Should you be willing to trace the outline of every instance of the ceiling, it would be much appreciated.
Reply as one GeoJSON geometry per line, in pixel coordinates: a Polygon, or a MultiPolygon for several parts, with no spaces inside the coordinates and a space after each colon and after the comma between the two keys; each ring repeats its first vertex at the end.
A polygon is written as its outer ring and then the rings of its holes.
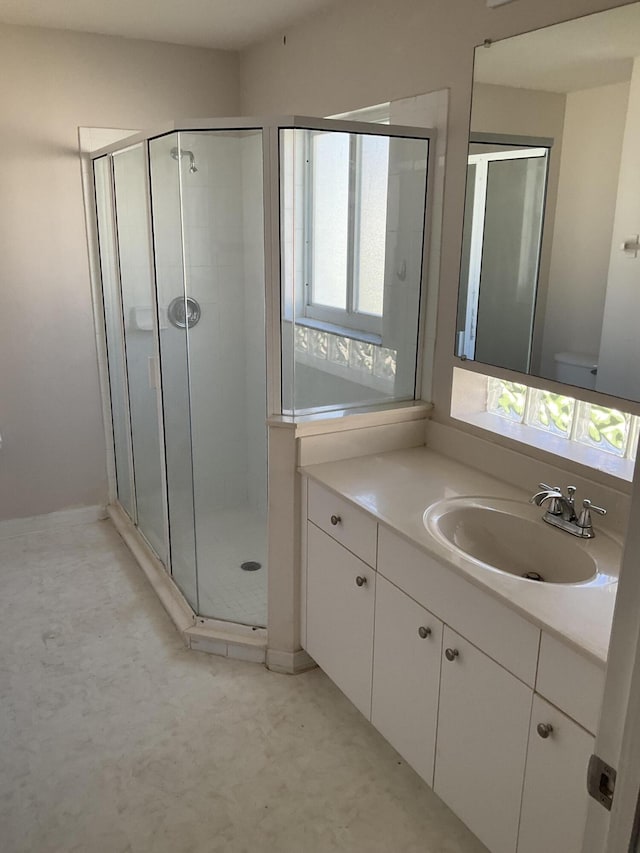
{"type": "Polygon", "coordinates": [[[0,22],[4,23],[55,28],[204,47],[237,50],[274,33],[320,9],[333,5],[336,0],[0,0],[0,22]]]}
{"type": "Polygon", "coordinates": [[[625,6],[494,43],[488,48],[477,48],[473,81],[560,93],[564,93],[629,80],[633,58],[640,55],[640,2],[625,6]]]}

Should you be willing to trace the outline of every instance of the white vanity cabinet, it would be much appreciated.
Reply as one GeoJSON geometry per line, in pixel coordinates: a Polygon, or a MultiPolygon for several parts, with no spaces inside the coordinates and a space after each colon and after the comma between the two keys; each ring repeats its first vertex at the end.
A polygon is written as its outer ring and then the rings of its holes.
{"type": "Polygon", "coordinates": [[[580,651],[540,628],[513,609],[348,501],[316,483],[309,483],[306,523],[305,648],[327,674],[492,853],[579,853],[587,808],[586,775],[603,696],[604,667],[580,651]]]}
{"type": "Polygon", "coordinates": [[[383,577],[378,576],[376,583],[375,625],[371,722],[428,784],[433,786],[433,777],[440,676],[443,623],[383,577]]]}
{"type": "MultiPolygon", "coordinates": [[[[434,790],[493,853],[514,853],[516,846],[533,694],[533,690],[451,629],[445,626],[438,723],[434,790]]],[[[551,852],[551,848],[539,847],[538,853],[543,850],[551,852]]]]}
{"type": "Polygon", "coordinates": [[[586,781],[588,761],[594,750],[595,738],[575,722],[536,694],[534,700],[530,731],[519,838],[517,853],[539,853],[544,850],[553,853],[580,853],[588,804],[586,781]]]}
{"type": "Polygon", "coordinates": [[[307,583],[306,650],[361,712],[370,720],[371,703],[374,609],[376,574],[372,568],[310,522],[307,531],[308,558],[307,563],[307,583]]]}

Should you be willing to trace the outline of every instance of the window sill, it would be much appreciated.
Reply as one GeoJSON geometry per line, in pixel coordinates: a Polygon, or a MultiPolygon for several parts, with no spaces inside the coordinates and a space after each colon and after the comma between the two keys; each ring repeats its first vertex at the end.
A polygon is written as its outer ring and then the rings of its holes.
{"type": "Polygon", "coordinates": [[[434,405],[423,400],[413,401],[384,403],[366,406],[339,408],[310,414],[288,415],[274,415],[268,418],[267,422],[270,427],[293,429],[298,437],[333,433],[374,426],[381,426],[429,419],[434,405]]]}
{"type": "Polygon", "coordinates": [[[485,411],[473,414],[457,415],[451,416],[466,423],[553,454],[630,482],[633,478],[634,464],[632,460],[614,455],[546,432],[525,424],[517,423],[485,411]]]}
{"type": "Polygon", "coordinates": [[[371,344],[378,346],[382,346],[382,336],[377,334],[356,330],[346,327],[306,317],[300,317],[295,319],[295,324],[320,331],[371,344]]]}

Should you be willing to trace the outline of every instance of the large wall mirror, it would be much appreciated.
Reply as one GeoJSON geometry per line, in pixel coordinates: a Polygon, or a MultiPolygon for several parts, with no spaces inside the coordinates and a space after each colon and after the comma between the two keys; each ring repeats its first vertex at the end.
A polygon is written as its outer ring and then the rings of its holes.
{"type": "Polygon", "coordinates": [[[476,48],[457,326],[456,355],[469,359],[640,402],[640,3],[635,3],[476,48]]]}

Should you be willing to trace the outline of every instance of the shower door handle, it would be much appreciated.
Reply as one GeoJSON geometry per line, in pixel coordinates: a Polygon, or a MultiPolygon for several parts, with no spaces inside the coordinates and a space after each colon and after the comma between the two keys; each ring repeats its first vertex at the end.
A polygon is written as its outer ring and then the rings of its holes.
{"type": "Polygon", "coordinates": [[[160,386],[160,380],[158,358],[155,356],[148,356],[148,384],[150,389],[155,390],[159,390],[160,386]]]}

